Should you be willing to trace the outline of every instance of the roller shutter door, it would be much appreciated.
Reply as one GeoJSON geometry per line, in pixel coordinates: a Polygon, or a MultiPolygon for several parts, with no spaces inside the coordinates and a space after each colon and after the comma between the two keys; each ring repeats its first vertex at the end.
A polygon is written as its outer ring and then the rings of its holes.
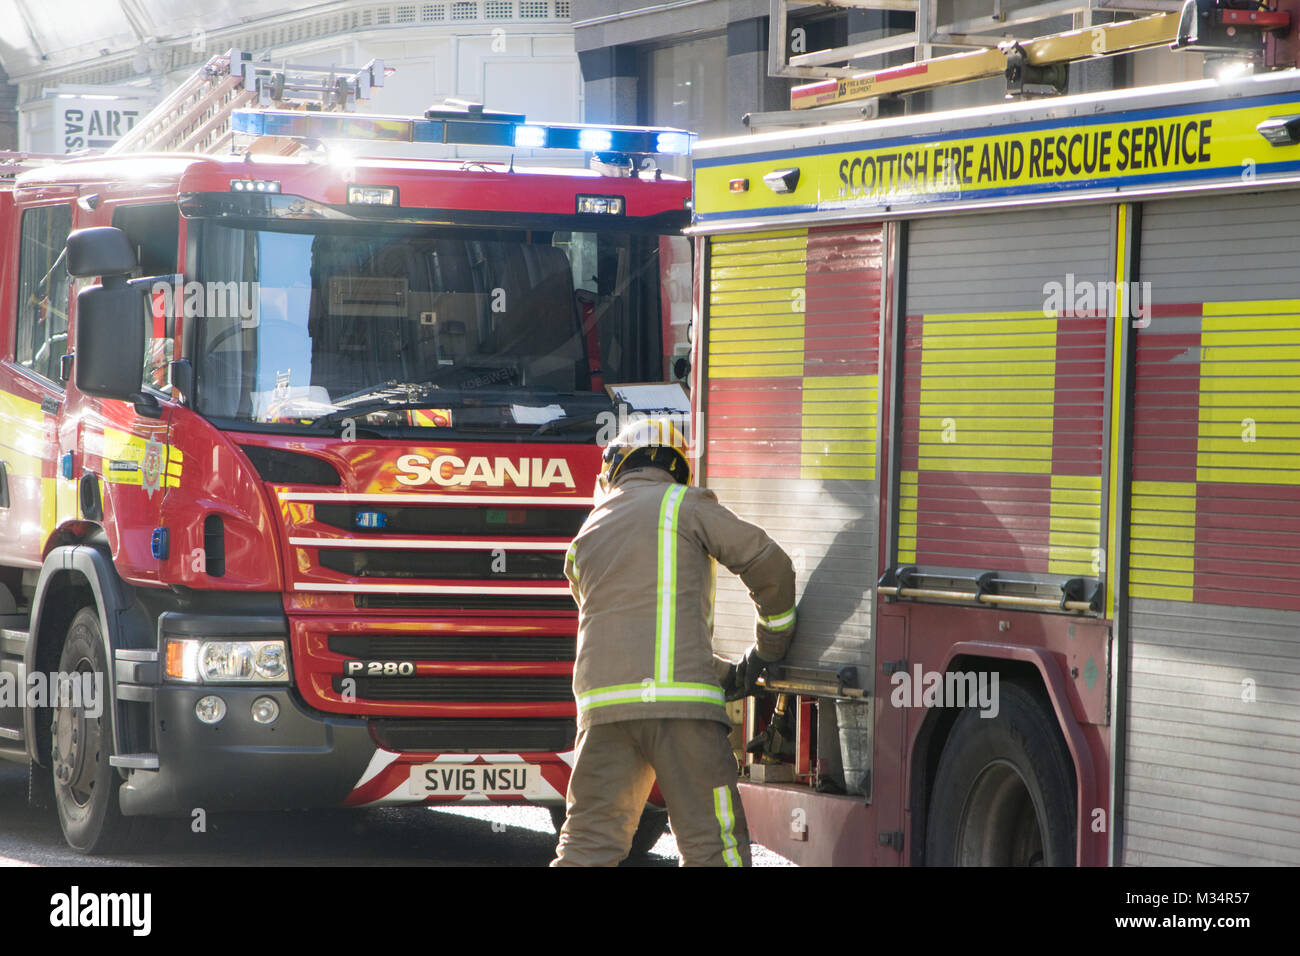
{"type": "Polygon", "coordinates": [[[908,234],[896,562],[940,575],[994,572],[1003,580],[1052,582],[1059,577],[1095,578],[1099,575],[1106,340],[1106,295],[1112,259],[1112,210],[1104,206],[922,220],[911,225],[908,234]]]}
{"type": "MultiPolygon", "coordinates": [[[[809,667],[870,664],[878,504],[876,465],[881,248],[881,226],[866,225],[831,229],[805,229],[711,239],[706,354],[708,377],[703,483],[739,515],[764,527],[795,559],[801,603],[798,638],[787,661],[809,667]]],[[[734,657],[753,644],[754,607],[739,580],[719,569],[714,646],[734,657]]]]}
{"type": "Polygon", "coordinates": [[[1154,305],[1149,326],[1134,332],[1136,364],[1129,574],[1131,662],[1124,795],[1124,862],[1130,864],[1300,864],[1300,273],[1295,264],[1300,241],[1300,198],[1291,192],[1148,203],[1143,208],[1139,279],[1149,283],[1154,305]]]}

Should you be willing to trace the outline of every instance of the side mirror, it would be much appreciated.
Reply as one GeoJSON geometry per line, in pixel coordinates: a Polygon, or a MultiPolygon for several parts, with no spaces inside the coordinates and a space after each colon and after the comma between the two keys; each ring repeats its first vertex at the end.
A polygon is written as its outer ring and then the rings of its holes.
{"type": "Polygon", "coordinates": [[[76,387],[87,395],[137,402],[141,394],[141,379],[147,327],[144,290],[124,278],[137,268],[135,253],[125,234],[112,226],[75,230],[67,239],[67,261],[69,274],[78,278],[101,276],[103,284],[82,290],[77,297],[74,373],[76,387]]]}
{"type": "Polygon", "coordinates": [[[87,288],[78,293],[74,367],[76,387],[84,393],[104,398],[136,401],[142,390],[142,372],[146,340],[145,298],[142,289],[127,284],[119,277],[114,284],[87,288]]]}

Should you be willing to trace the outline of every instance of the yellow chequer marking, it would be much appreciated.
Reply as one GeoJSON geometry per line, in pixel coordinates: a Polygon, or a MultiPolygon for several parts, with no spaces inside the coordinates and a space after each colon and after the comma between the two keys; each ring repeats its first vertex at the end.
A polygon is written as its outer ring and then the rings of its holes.
{"type": "MultiPolygon", "coordinates": [[[[756,338],[750,328],[737,326],[736,328],[722,327],[714,328],[711,333],[714,342],[745,342],[756,338]]],[[[779,340],[785,338],[802,342],[802,325],[798,323],[792,323],[787,326],[768,326],[767,332],[764,337],[768,340],[779,340]]],[[[749,321],[752,325],[752,316],[749,321]]]]}
{"type": "Polygon", "coordinates": [[[917,436],[919,469],[929,471],[1003,472],[1017,474],[1050,474],[1053,442],[1057,319],[1035,311],[988,314],[962,313],[924,315],[921,322],[920,426],[917,436]],[[1019,401],[1007,402],[1012,392],[1019,401]]]}
{"type": "Polygon", "coordinates": [[[715,245],[712,262],[720,269],[734,268],[743,265],[774,265],[793,262],[806,262],[804,248],[792,239],[783,244],[774,240],[763,242],[762,247],[770,251],[752,251],[745,254],[734,254],[724,240],[715,245]]]}
{"type": "Polygon", "coordinates": [[[1047,475],[1052,471],[1057,319],[1039,312],[961,313],[923,316],[920,328],[920,421],[917,464],[922,471],[1008,472],[1017,475],[1047,475]],[[1007,402],[1011,392],[1019,402],[1007,402]]]}
{"type": "Polygon", "coordinates": [[[1062,574],[1099,575],[1101,519],[1101,476],[1076,476],[1054,475],[1051,479],[1051,503],[1049,511],[1049,572],[1062,574]]]}
{"type": "Polygon", "coordinates": [[[1054,347],[1056,338],[1055,332],[1014,333],[1007,334],[991,331],[987,334],[935,334],[932,341],[928,336],[923,339],[923,346],[928,346],[933,341],[935,347],[941,349],[987,349],[991,351],[980,354],[993,356],[992,350],[1015,350],[1004,355],[999,353],[998,360],[1015,361],[1021,359],[1019,348],[1054,347]]]}
{"type": "Polygon", "coordinates": [[[875,412],[878,377],[873,375],[803,377],[802,382],[801,479],[842,479],[875,480],[876,417],[875,412]]]}
{"type": "Polygon", "coordinates": [[[1045,414],[1045,409],[1053,405],[1054,389],[1031,390],[993,389],[987,390],[989,402],[981,402],[981,389],[956,389],[922,392],[920,408],[922,415],[931,415],[946,418],[960,413],[953,409],[966,408],[972,414],[991,416],[995,414],[991,409],[1011,407],[997,402],[998,397],[1018,397],[1031,408],[1032,418],[1045,422],[1044,426],[1050,430],[1051,417],[1045,414]]]}
{"type": "Polygon", "coordinates": [[[1194,523],[1190,523],[1185,526],[1177,526],[1166,524],[1144,524],[1134,521],[1132,525],[1132,533],[1135,537],[1139,536],[1145,541],[1156,543],[1166,541],[1174,541],[1194,543],[1195,539],[1195,530],[1194,523]]]}
{"type": "Polygon", "coordinates": [[[804,325],[807,230],[795,230],[712,239],[710,267],[710,328],[707,353],[709,374],[718,379],[745,378],[800,377],[803,371],[804,349],[804,325]]]}
{"type": "Polygon", "coordinates": [[[792,312],[787,301],[777,303],[753,303],[734,306],[714,305],[710,311],[710,325],[717,324],[717,328],[752,328],[754,315],[772,316],[764,321],[764,326],[778,328],[785,324],[791,324],[802,327],[804,314],[792,312]]]}
{"type": "Polygon", "coordinates": [[[716,291],[724,291],[732,289],[759,288],[780,288],[788,285],[792,278],[803,278],[806,266],[802,258],[787,262],[761,265],[734,266],[715,268],[712,272],[711,290],[716,291]]]}
{"type": "Polygon", "coordinates": [[[913,563],[916,559],[918,495],[919,471],[901,471],[899,482],[899,510],[898,551],[897,560],[901,563],[913,563]]]}
{"type": "MultiPolygon", "coordinates": [[[[922,364],[971,363],[973,351],[976,358],[987,353],[977,349],[959,348],[948,349],[940,348],[926,348],[921,357],[922,364]]],[[[1046,362],[1055,365],[1055,349],[1054,345],[1021,348],[1017,351],[1015,362],[1006,363],[1016,367],[1021,363],[1046,362]]],[[[984,366],[984,362],[978,362],[977,365],[984,366]]]]}
{"type": "Polygon", "coordinates": [[[1239,316],[1274,315],[1285,313],[1300,313],[1300,299],[1278,299],[1276,300],[1242,300],[1204,303],[1202,310],[1203,316],[1203,327],[1211,329],[1231,327],[1231,321],[1224,323],[1224,319],[1232,320],[1239,316]]]}
{"type": "MultiPolygon", "coordinates": [[[[87,435],[87,450],[99,454],[103,460],[103,479],[109,483],[137,485],[143,485],[143,462],[146,454],[147,440],[141,436],[110,427],[104,429],[102,440],[97,442],[87,435]],[[137,467],[133,470],[118,470],[111,467],[113,461],[134,463],[137,467]]],[[[178,487],[183,469],[183,452],[168,444],[162,444],[163,463],[158,485],[164,488],[178,487]]]]}
{"type": "Polygon", "coordinates": [[[4,425],[4,433],[0,443],[3,447],[6,466],[11,476],[19,477],[40,478],[43,470],[45,445],[44,422],[45,415],[39,403],[5,391],[0,391],[0,425],[4,425]]]}
{"type": "Polygon", "coordinates": [[[1185,601],[1193,600],[1195,536],[1196,484],[1189,482],[1169,482],[1133,481],[1131,489],[1129,544],[1129,592],[1132,597],[1185,601]]]}
{"type": "MultiPolygon", "coordinates": [[[[963,415],[961,422],[971,431],[986,430],[1028,431],[1037,432],[1046,427],[1051,427],[1052,418],[1042,418],[1008,419],[1004,417],[980,417],[975,414],[974,409],[989,407],[995,408],[1002,407],[1010,408],[1014,406],[977,406],[959,405],[947,410],[963,415]]],[[[942,416],[933,415],[928,417],[922,412],[920,425],[923,430],[931,429],[937,430],[942,427],[942,416]]]]}
{"type": "MultiPolygon", "coordinates": [[[[980,376],[988,371],[988,363],[979,361],[939,362],[923,355],[923,364],[935,375],[958,377],[968,375],[980,376]]],[[[1025,376],[1054,376],[1056,370],[1055,359],[1048,360],[998,362],[998,370],[1018,378],[1025,376]]],[[[962,353],[965,357],[969,359],[969,353],[962,353]]]]}
{"type": "Polygon", "coordinates": [[[1300,300],[1248,300],[1206,303],[1202,320],[1196,480],[1200,481],[1251,484],[1300,485],[1300,377],[1296,376],[1295,356],[1300,353],[1300,300]]]}

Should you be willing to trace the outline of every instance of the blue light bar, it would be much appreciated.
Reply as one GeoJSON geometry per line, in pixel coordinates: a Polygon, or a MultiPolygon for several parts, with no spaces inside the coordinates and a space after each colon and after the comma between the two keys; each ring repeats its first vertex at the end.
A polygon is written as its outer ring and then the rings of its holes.
{"type": "Polygon", "coordinates": [[[580,148],[586,151],[597,152],[611,151],[613,142],[613,131],[601,129],[584,129],[579,132],[578,141],[580,148]]]}
{"type": "Polygon", "coordinates": [[[310,140],[342,140],[447,144],[529,149],[563,149],[630,154],[658,154],[689,155],[694,134],[679,129],[561,124],[531,124],[468,114],[464,117],[440,114],[425,118],[318,112],[264,110],[234,110],[231,120],[234,132],[258,136],[277,136],[310,140]]]}
{"type": "Polygon", "coordinates": [[[545,128],[537,126],[522,125],[515,128],[514,135],[514,145],[518,148],[545,148],[547,144],[547,137],[545,128]]]}
{"type": "Polygon", "coordinates": [[[691,134],[683,132],[660,132],[656,137],[656,151],[660,153],[684,155],[689,155],[691,143],[691,134]]]}

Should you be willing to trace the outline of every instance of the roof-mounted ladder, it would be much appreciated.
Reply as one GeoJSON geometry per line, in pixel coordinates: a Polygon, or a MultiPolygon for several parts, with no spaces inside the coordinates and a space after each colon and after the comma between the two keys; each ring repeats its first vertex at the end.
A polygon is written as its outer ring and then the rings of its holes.
{"type": "Polygon", "coordinates": [[[270,107],[324,111],[352,111],[358,100],[367,100],[373,88],[382,86],[389,70],[377,59],[361,67],[318,67],[288,64],[253,63],[248,53],[235,49],[214,57],[167,97],[106,152],[112,154],[150,152],[188,152],[215,153],[226,149],[232,141],[231,116],[235,110],[248,107],[270,107]]]}
{"type": "Polygon", "coordinates": [[[0,150],[0,182],[7,182],[12,180],[19,174],[28,170],[64,161],[69,157],[52,154],[42,154],[0,150]]]}
{"type": "Polygon", "coordinates": [[[795,111],[908,93],[1005,75],[1010,95],[1019,95],[1026,85],[1047,86],[1063,92],[1068,63],[1162,47],[1191,47],[1200,51],[1228,51],[1243,55],[1264,52],[1265,65],[1283,65],[1284,59],[1271,52],[1277,37],[1291,33],[1296,0],[1125,0],[1060,0],[1014,5],[1015,0],[993,0],[993,15],[949,23],[935,22],[936,0],[819,0],[819,5],[864,9],[913,11],[916,31],[833,49],[787,54],[790,10],[808,5],[791,0],[772,0],[769,72],[774,76],[827,77],[792,89],[790,107],[795,111]],[[1065,15],[1072,15],[1077,29],[1030,39],[1006,35],[1012,27],[1065,15]],[[916,61],[869,72],[851,69],[852,60],[914,48],[916,61]],[[1094,12],[1136,11],[1150,14],[1101,24],[1092,22],[1094,12]],[[977,48],[934,58],[928,53],[933,46],[977,48]]]}

